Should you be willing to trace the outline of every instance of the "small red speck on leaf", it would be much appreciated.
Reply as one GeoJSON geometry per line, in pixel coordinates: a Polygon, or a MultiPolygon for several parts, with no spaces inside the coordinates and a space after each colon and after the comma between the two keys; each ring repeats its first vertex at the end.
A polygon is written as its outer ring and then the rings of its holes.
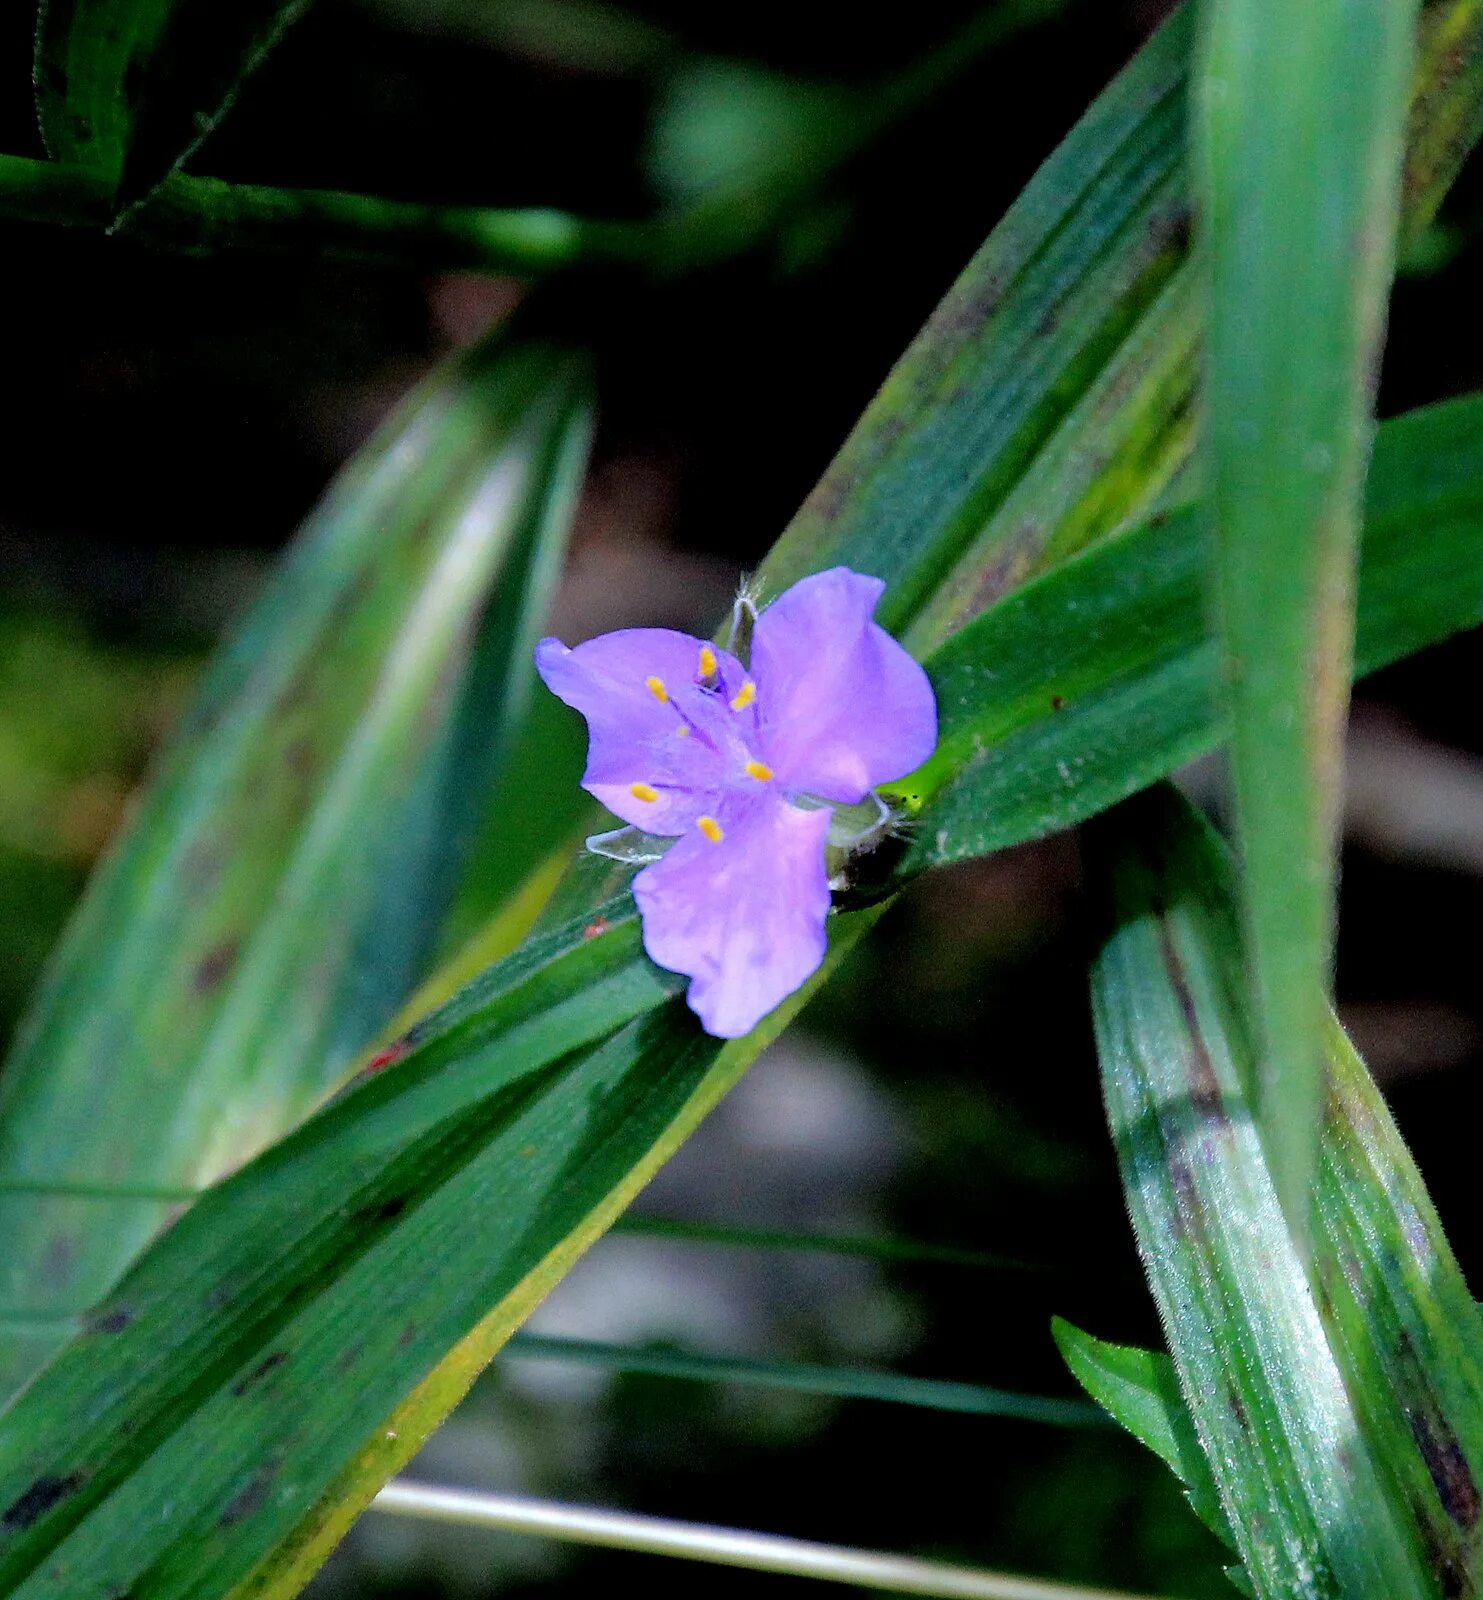
{"type": "Polygon", "coordinates": [[[410,1042],[404,1038],[396,1041],[373,1057],[362,1071],[362,1076],[372,1076],[397,1062],[407,1055],[410,1049],[410,1042]]]}
{"type": "Polygon", "coordinates": [[[590,923],[584,927],[582,935],[585,940],[595,938],[608,931],[609,926],[604,917],[599,916],[590,923]]]}

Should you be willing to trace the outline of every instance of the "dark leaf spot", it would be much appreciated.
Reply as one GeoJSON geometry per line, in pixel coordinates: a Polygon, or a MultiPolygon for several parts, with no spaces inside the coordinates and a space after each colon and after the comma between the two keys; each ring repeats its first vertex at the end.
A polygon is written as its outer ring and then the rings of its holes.
{"type": "Polygon", "coordinates": [[[102,1334],[114,1334],[124,1331],[134,1320],[134,1312],[126,1307],[117,1307],[97,1314],[88,1325],[87,1332],[102,1334]]]}
{"type": "Polygon", "coordinates": [[[41,1476],[0,1516],[0,1527],[19,1530],[30,1527],[40,1518],[78,1490],[84,1481],[84,1475],[78,1471],[64,1476],[41,1476]]]}
{"type": "Polygon", "coordinates": [[[257,1385],[264,1378],[288,1359],[288,1352],[279,1350],[272,1353],[263,1360],[259,1364],[233,1384],[230,1392],[235,1396],[241,1396],[257,1385]]]}
{"type": "Polygon", "coordinates": [[[238,954],[238,942],[234,939],[223,942],[202,958],[195,969],[194,984],[198,994],[208,994],[222,982],[234,965],[238,954]]]}
{"type": "Polygon", "coordinates": [[[1460,1528],[1470,1531],[1479,1523],[1480,1496],[1461,1446],[1447,1419],[1432,1408],[1413,1409],[1410,1414],[1411,1428],[1443,1507],[1450,1520],[1460,1528]]]}
{"type": "Polygon", "coordinates": [[[257,1469],[252,1476],[226,1506],[219,1519],[220,1527],[229,1527],[252,1515],[263,1507],[267,1500],[276,1465],[266,1464],[257,1469]]]}

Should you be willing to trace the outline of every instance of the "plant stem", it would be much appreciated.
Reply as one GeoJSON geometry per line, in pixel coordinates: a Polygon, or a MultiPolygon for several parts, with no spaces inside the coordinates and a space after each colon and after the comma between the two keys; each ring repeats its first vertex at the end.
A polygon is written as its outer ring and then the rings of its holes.
{"type": "Polygon", "coordinates": [[[396,1479],[382,1488],[371,1508],[392,1515],[541,1536],[574,1543],[653,1554],[951,1600],[1137,1600],[1133,1597],[913,1558],[736,1529],[534,1499],[443,1488],[396,1479]]]}

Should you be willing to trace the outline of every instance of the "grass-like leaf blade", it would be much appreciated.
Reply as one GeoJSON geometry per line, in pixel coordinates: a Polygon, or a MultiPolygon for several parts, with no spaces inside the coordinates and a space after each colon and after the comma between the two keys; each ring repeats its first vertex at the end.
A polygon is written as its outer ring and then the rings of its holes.
{"type": "Polygon", "coordinates": [[[1333,957],[1343,729],[1348,700],[1361,491],[1368,453],[1371,395],[1394,260],[1406,120],[1419,7],[1415,0],[1317,0],[1296,9],[1262,0],[1206,0],[1200,67],[1194,82],[1195,169],[1209,304],[1205,399],[1209,513],[1214,527],[1214,584],[1231,716],[1230,754],[1254,997],[1263,1054],[1260,1113],[1284,1207],[1301,1227],[1316,1159],[1323,1070],[1322,1009],[1333,957]]]}
{"type": "Polygon", "coordinates": [[[92,884],[21,1027],[0,1085],[0,1303],[13,1319],[0,1326],[0,1396],[7,1396],[66,1331],[56,1318],[94,1303],[176,1206],[162,1193],[207,1183],[279,1136],[323,1096],[392,1014],[418,976],[472,832],[533,686],[528,656],[554,575],[590,422],[584,361],[559,347],[513,336],[462,359],[415,394],[347,469],[216,662],[128,828],[92,884]],[[116,1189],[114,1197],[44,1192],[52,1185],[116,1189]]]}
{"type": "Polygon", "coordinates": [[[1281,1206],[1254,1116],[1257,1057],[1246,1008],[1237,904],[1230,864],[1211,830],[1172,792],[1160,788],[1091,829],[1091,869],[1109,892],[1109,929],[1093,965],[1092,986],[1104,1091],[1133,1221],[1184,1395],[1247,1573],[1259,1596],[1442,1596],[1469,1593],[1477,1582],[1477,1475],[1483,1463],[1483,1416],[1477,1316],[1413,1164],[1361,1065],[1330,1024],[1330,1075],[1313,1243],[1316,1292],[1281,1206]]]}
{"type": "MultiPolygon", "coordinates": [[[[1230,721],[1221,693],[1219,651],[1207,628],[1201,511],[1188,505],[1111,538],[1000,601],[926,659],[939,701],[941,741],[929,763],[900,787],[924,807],[906,850],[902,871],[986,853],[1081,822],[1222,743],[1230,721]]],[[[1361,676],[1483,620],[1483,397],[1469,397],[1417,410],[1380,427],[1369,481],[1353,670],[1361,676]]]]}

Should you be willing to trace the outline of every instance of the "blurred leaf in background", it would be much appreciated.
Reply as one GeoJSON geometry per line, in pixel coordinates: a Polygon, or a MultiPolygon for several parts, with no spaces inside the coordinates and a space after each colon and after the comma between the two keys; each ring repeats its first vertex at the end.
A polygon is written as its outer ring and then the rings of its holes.
{"type": "Polygon", "coordinates": [[[534,684],[529,657],[559,564],[589,434],[590,401],[582,358],[560,347],[501,332],[417,391],[345,473],[215,664],[130,826],[90,889],[20,1031],[0,1085],[0,1201],[8,1241],[0,1292],[11,1315],[37,1321],[7,1329],[0,1378],[9,1392],[65,1332],[57,1317],[92,1304],[178,1201],[276,1139],[318,1101],[390,1017],[420,973],[489,795],[514,747],[534,684]]]}

